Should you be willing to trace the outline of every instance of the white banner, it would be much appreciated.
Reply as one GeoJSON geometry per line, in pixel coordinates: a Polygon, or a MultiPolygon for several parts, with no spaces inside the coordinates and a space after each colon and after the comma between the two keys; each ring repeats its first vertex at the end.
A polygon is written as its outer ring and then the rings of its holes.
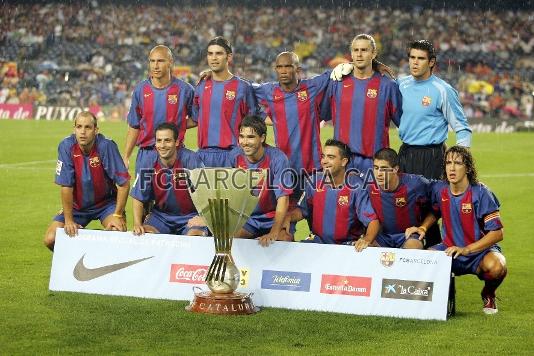
{"type": "MultiPolygon", "coordinates": [[[[254,240],[234,239],[232,254],[242,276],[238,292],[253,293],[252,300],[259,306],[336,312],[366,315],[376,315],[426,319],[446,320],[446,313],[451,261],[443,252],[378,248],[369,248],[357,254],[353,247],[307,243],[276,242],[267,248],[263,248],[254,240]]],[[[77,238],[69,238],[61,228],[57,232],[49,289],[53,291],[66,291],[177,300],[192,300],[194,285],[208,291],[204,279],[215,252],[212,237],[190,237],[170,235],[147,235],[139,237],[134,236],[129,232],[108,232],[96,230],[80,230],[77,238]]]]}

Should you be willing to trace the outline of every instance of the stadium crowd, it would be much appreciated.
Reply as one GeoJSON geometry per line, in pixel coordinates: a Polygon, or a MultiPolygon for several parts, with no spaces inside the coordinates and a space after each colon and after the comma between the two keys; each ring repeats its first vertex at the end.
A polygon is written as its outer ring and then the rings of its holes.
{"type": "Polygon", "coordinates": [[[272,65],[276,55],[283,50],[293,50],[301,57],[305,73],[310,76],[336,64],[348,54],[347,43],[355,33],[372,33],[376,37],[380,60],[395,69],[400,76],[409,74],[405,46],[413,38],[432,38],[438,51],[437,73],[458,88],[468,117],[532,118],[534,82],[534,61],[532,57],[534,43],[532,13],[525,11],[424,10],[416,8],[412,11],[386,8],[364,9],[356,7],[346,9],[315,7],[296,8],[244,7],[187,7],[146,5],[113,5],[94,1],[87,3],[52,3],[44,5],[2,4],[0,18],[0,103],[47,103],[67,106],[78,105],[84,106],[101,105],[111,109],[107,114],[119,118],[125,117],[134,83],[146,76],[146,54],[154,43],[168,44],[173,50],[180,75],[192,83],[196,81],[196,73],[206,67],[204,50],[209,39],[222,34],[235,45],[233,72],[252,81],[275,80],[272,65]]]}

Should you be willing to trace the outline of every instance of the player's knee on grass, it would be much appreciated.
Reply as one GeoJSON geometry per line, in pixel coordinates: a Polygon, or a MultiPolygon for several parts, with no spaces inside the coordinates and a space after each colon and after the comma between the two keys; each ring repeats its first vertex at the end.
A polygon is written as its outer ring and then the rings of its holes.
{"type": "Polygon", "coordinates": [[[143,225],[143,227],[145,231],[145,233],[149,233],[158,234],[160,233],[156,228],[150,225],[143,225]]]}
{"type": "Polygon", "coordinates": [[[402,248],[407,249],[423,249],[423,242],[417,239],[411,238],[407,240],[406,241],[403,245],[402,248]]]}
{"type": "Polygon", "coordinates": [[[489,252],[483,259],[480,266],[484,276],[484,278],[493,279],[501,279],[505,277],[507,273],[507,270],[505,258],[502,254],[494,252],[489,252]]]}
{"type": "Polygon", "coordinates": [[[56,230],[57,228],[61,228],[65,225],[62,223],[57,221],[53,221],[48,228],[45,234],[45,236],[43,242],[46,247],[52,251],[54,250],[55,239],[56,235],[56,230]]]}
{"type": "Polygon", "coordinates": [[[244,228],[242,228],[236,233],[235,237],[238,238],[252,238],[255,236],[244,228]]]}
{"type": "Polygon", "coordinates": [[[190,228],[187,232],[187,236],[207,236],[207,229],[192,227],[194,228],[190,228]]]}

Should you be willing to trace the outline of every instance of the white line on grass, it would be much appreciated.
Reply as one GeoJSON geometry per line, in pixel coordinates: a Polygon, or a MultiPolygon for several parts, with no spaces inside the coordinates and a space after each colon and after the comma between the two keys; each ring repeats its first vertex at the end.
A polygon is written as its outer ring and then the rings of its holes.
{"type": "Polygon", "coordinates": [[[506,178],[525,177],[534,177],[534,173],[504,173],[500,174],[481,174],[481,177],[488,178],[506,178]]]}
{"type": "Polygon", "coordinates": [[[0,164],[0,168],[21,168],[27,166],[35,165],[45,163],[49,163],[56,162],[56,160],[42,160],[40,161],[32,161],[16,163],[4,164],[0,164]]]}

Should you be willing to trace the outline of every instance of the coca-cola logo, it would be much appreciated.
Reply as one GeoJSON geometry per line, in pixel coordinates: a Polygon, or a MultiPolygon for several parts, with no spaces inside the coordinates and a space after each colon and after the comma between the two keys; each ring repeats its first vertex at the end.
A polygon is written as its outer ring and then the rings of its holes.
{"type": "Polygon", "coordinates": [[[192,284],[204,284],[205,280],[208,270],[208,266],[202,265],[173,264],[172,263],[170,273],[170,282],[192,284]]]}

